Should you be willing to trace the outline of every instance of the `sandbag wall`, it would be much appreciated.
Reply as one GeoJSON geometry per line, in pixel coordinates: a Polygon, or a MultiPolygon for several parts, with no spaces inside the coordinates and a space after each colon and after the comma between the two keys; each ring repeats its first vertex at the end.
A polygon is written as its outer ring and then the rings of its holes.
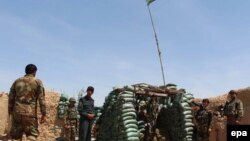
{"type": "MultiPolygon", "coordinates": [[[[101,116],[99,118],[97,122],[98,126],[96,133],[96,141],[139,141],[141,133],[145,130],[145,123],[142,121],[137,121],[137,114],[135,108],[136,99],[136,95],[133,90],[129,87],[124,87],[121,91],[116,89],[113,91],[106,97],[101,116]]],[[[190,106],[194,98],[192,94],[188,94],[182,91],[178,92],[178,93],[164,97],[159,97],[159,104],[161,108],[157,118],[155,127],[159,130],[161,135],[165,136],[167,141],[192,141],[193,131],[192,114],[190,106]]],[[[148,103],[148,100],[145,101],[148,103]]]]}
{"type": "Polygon", "coordinates": [[[97,141],[139,141],[138,125],[136,118],[136,112],[133,103],[134,95],[132,92],[126,91],[119,93],[116,91],[112,91],[106,99],[105,104],[104,102],[103,112],[98,121],[99,125],[97,133],[96,138],[97,141]]]}

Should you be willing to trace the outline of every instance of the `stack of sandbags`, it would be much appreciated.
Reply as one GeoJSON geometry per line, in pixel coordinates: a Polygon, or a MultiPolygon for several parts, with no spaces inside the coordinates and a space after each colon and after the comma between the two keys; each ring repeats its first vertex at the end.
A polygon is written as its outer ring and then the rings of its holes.
{"type": "Polygon", "coordinates": [[[183,112],[185,127],[185,131],[186,135],[185,139],[188,141],[192,141],[193,133],[193,129],[194,125],[193,122],[193,118],[191,109],[190,105],[193,101],[194,98],[192,94],[188,93],[189,94],[184,94],[181,101],[182,108],[183,112]]]}
{"type": "Polygon", "coordinates": [[[97,141],[139,141],[139,137],[146,136],[153,140],[164,139],[171,141],[191,141],[193,134],[193,127],[192,118],[193,118],[190,105],[194,99],[192,94],[188,94],[183,90],[177,90],[176,86],[162,88],[144,84],[136,85],[137,87],[126,86],[123,88],[119,88],[112,91],[106,99],[103,108],[103,112],[98,121],[97,141]],[[149,131],[145,132],[145,124],[150,124],[143,121],[137,121],[137,113],[140,108],[140,101],[145,101],[146,105],[149,103],[150,95],[142,94],[140,93],[134,94],[139,91],[142,92],[155,92],[168,91],[173,90],[178,93],[172,93],[165,97],[163,92],[163,95],[158,97],[159,104],[159,108],[162,107],[158,116],[156,120],[156,126],[152,125],[152,126],[158,129],[154,131],[149,131]],[[139,104],[139,108],[137,107],[139,104]]]}
{"type": "Polygon", "coordinates": [[[138,123],[136,119],[136,112],[133,103],[134,99],[134,95],[133,92],[128,91],[118,92],[114,90],[114,91],[110,93],[108,97],[106,98],[105,103],[103,107],[103,113],[100,117],[99,122],[99,130],[97,131],[97,135],[96,140],[99,141],[108,141],[106,140],[113,141],[139,141],[138,124],[137,126],[138,123]]]}
{"type": "Polygon", "coordinates": [[[62,94],[58,103],[57,112],[57,116],[59,119],[63,119],[64,117],[65,108],[69,105],[68,98],[65,94],[62,94]]]}

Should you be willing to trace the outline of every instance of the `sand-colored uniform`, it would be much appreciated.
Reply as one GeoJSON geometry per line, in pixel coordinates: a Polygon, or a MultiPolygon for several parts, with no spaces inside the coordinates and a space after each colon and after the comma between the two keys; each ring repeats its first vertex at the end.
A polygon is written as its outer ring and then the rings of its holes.
{"type": "Polygon", "coordinates": [[[226,117],[222,115],[221,114],[219,111],[216,111],[213,117],[212,124],[212,128],[213,126],[211,136],[214,137],[213,139],[209,138],[213,141],[226,141],[226,117]]]}
{"type": "Polygon", "coordinates": [[[204,108],[201,106],[199,110],[195,113],[196,129],[197,129],[196,133],[196,137],[195,141],[209,141],[209,131],[208,133],[209,128],[212,128],[211,121],[212,123],[212,113],[208,110],[205,108],[204,108]]]}
{"type": "Polygon", "coordinates": [[[39,136],[38,125],[37,112],[38,104],[39,102],[40,110],[42,115],[46,115],[45,94],[43,85],[41,80],[37,79],[32,75],[25,75],[25,76],[18,79],[14,82],[10,90],[9,97],[9,105],[8,109],[13,118],[12,123],[11,131],[10,132],[10,136],[14,139],[21,139],[23,134],[24,133],[25,133],[29,140],[35,140],[39,136]]]}
{"type": "Polygon", "coordinates": [[[65,114],[64,118],[65,116],[64,122],[67,127],[65,130],[65,141],[75,141],[76,136],[77,132],[78,124],[77,114],[78,116],[77,108],[75,107],[67,107],[65,110],[65,114]]]}
{"type": "Polygon", "coordinates": [[[239,122],[243,116],[244,112],[243,108],[243,104],[241,100],[237,98],[236,99],[229,101],[227,101],[224,108],[224,112],[227,117],[227,124],[230,125],[234,125],[238,124],[236,123],[237,119],[239,122]]]}

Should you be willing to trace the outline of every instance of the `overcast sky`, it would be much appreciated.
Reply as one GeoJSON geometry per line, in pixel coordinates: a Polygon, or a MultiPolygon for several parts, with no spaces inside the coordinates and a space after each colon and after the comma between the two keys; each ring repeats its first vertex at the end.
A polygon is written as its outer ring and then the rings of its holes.
{"type": "MultiPolygon", "coordinates": [[[[13,81],[24,74],[24,68],[29,62],[38,65],[38,77],[43,81],[46,88],[76,96],[80,89],[92,85],[97,89],[94,96],[97,105],[101,105],[113,86],[122,86],[142,82],[158,85],[163,85],[155,42],[146,5],[145,0],[45,0],[38,1],[30,0],[6,1],[0,1],[0,91],[8,91],[13,81]]],[[[232,89],[244,88],[250,85],[250,0],[244,0],[240,1],[230,0],[156,0],[151,6],[152,13],[154,18],[161,48],[167,82],[174,83],[192,93],[197,97],[209,97],[224,93],[232,89]]]]}

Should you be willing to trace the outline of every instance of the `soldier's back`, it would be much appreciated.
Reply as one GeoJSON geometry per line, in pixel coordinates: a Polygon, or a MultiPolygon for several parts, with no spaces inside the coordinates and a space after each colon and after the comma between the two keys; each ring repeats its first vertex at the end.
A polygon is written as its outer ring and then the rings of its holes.
{"type": "Polygon", "coordinates": [[[17,79],[14,84],[12,89],[14,89],[15,93],[15,99],[14,110],[13,112],[17,114],[31,116],[36,116],[36,112],[37,100],[39,92],[39,87],[43,87],[42,84],[42,82],[38,79],[29,75],[24,75],[26,76],[17,79]]]}

